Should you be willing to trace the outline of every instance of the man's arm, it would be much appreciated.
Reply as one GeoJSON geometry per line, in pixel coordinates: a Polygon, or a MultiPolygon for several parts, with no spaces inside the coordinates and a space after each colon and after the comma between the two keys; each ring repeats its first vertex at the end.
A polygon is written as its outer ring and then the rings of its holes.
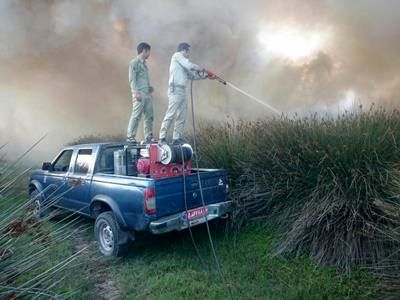
{"type": "Polygon", "coordinates": [[[132,92],[135,98],[140,101],[141,100],[141,96],[138,90],[137,89],[137,70],[138,72],[137,65],[137,61],[133,61],[129,66],[129,81],[132,92]]]}
{"type": "Polygon", "coordinates": [[[185,57],[184,57],[182,53],[178,53],[175,56],[176,61],[185,69],[190,72],[193,71],[202,71],[203,69],[199,66],[191,62],[185,57]]]}
{"type": "Polygon", "coordinates": [[[191,71],[193,72],[188,72],[188,75],[189,79],[194,80],[201,80],[206,79],[208,78],[207,71],[200,72],[194,71],[195,72],[191,71]]]}

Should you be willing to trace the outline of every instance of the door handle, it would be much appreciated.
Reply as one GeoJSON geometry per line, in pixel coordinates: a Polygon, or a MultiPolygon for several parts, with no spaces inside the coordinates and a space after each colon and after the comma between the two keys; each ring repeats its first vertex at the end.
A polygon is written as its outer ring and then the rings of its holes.
{"type": "Polygon", "coordinates": [[[86,183],[86,180],[79,178],[68,179],[68,184],[72,187],[76,187],[80,185],[82,185],[86,183]]]}

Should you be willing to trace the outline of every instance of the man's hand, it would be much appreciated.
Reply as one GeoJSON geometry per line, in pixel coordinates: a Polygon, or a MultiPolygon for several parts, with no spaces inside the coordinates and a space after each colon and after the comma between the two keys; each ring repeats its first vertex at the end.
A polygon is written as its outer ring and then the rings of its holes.
{"type": "Polygon", "coordinates": [[[212,72],[211,71],[207,71],[207,78],[213,80],[218,78],[218,76],[212,72]]]}
{"type": "Polygon", "coordinates": [[[135,93],[135,99],[140,102],[141,100],[142,102],[142,96],[140,92],[139,91],[135,93]]]}

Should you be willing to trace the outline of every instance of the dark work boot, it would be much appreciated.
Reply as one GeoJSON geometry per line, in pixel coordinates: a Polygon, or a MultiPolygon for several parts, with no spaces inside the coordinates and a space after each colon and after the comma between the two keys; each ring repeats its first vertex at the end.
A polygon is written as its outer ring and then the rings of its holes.
{"type": "Polygon", "coordinates": [[[146,137],[145,142],[146,144],[150,144],[155,143],[155,141],[152,135],[150,135],[146,137]]]}
{"type": "Polygon", "coordinates": [[[134,144],[137,144],[137,142],[135,138],[133,137],[127,137],[126,142],[134,144]]]}
{"type": "Polygon", "coordinates": [[[164,138],[160,138],[158,142],[159,145],[166,144],[167,144],[167,140],[164,138]]]}

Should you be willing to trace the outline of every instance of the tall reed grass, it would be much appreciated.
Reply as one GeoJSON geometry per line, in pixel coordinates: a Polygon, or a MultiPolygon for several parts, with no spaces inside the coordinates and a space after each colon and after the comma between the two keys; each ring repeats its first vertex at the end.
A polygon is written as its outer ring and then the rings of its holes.
{"type": "Polygon", "coordinates": [[[349,272],[355,266],[380,265],[389,259],[400,265],[398,251],[400,244],[399,232],[400,214],[400,111],[373,107],[366,111],[361,108],[356,112],[348,112],[336,117],[313,115],[306,117],[283,117],[276,119],[201,126],[197,136],[200,147],[202,166],[226,168],[234,181],[232,195],[238,206],[234,220],[240,224],[250,218],[260,218],[279,226],[284,234],[277,252],[281,253],[307,251],[320,263],[334,265],[349,272]]]}
{"type": "MultiPolygon", "coordinates": [[[[70,276],[71,270],[81,265],[79,258],[82,250],[74,251],[71,241],[72,236],[82,234],[85,229],[85,225],[79,224],[77,219],[67,216],[51,223],[47,222],[50,217],[39,220],[33,214],[32,205],[28,195],[27,175],[29,168],[22,171],[19,165],[22,157],[14,162],[8,162],[4,154],[0,156],[0,295],[0,299],[18,299],[22,298],[31,299],[61,299],[73,296],[78,291],[70,290],[65,282],[70,276]]],[[[46,203],[53,203],[57,201],[57,197],[50,197],[46,203]]],[[[0,150],[4,149],[3,145],[0,150]]]]}

